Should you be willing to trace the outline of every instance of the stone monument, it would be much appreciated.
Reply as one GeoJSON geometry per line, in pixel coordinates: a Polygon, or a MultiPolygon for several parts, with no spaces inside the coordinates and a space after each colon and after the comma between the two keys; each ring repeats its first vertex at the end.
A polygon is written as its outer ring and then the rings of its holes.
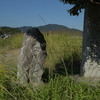
{"type": "Polygon", "coordinates": [[[37,86],[41,85],[42,81],[41,79],[43,72],[43,63],[47,55],[46,48],[46,42],[42,33],[36,28],[33,28],[29,30],[28,29],[27,33],[24,34],[24,38],[22,47],[19,54],[18,61],[18,70],[17,77],[21,84],[33,83],[33,84],[37,86]]]}

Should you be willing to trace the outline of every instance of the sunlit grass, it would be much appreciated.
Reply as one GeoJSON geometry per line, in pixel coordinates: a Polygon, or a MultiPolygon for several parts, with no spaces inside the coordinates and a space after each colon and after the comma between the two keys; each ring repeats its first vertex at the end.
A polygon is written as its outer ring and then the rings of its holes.
{"type": "Polygon", "coordinates": [[[45,35],[45,38],[47,42],[47,51],[48,55],[46,61],[48,62],[46,66],[47,67],[51,68],[55,66],[55,64],[56,64],[63,59],[69,59],[73,57],[73,53],[74,55],[75,53],[79,56],[76,56],[76,59],[81,59],[82,44],[82,38],[70,38],[73,37],[67,34],[56,34],[58,33],[55,34],[45,35]],[[49,62],[49,66],[48,64],[49,62]],[[77,58],[78,57],[80,58],[77,58]]]}
{"type": "Polygon", "coordinates": [[[13,36],[6,39],[4,39],[0,38],[0,54],[3,54],[9,51],[10,50],[20,48],[22,45],[23,38],[23,34],[17,34],[13,35],[13,36]]]}

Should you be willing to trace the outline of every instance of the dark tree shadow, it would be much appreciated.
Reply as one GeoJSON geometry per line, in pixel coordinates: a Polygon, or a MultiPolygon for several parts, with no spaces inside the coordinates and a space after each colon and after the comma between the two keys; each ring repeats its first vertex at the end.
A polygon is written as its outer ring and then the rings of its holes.
{"type": "Polygon", "coordinates": [[[71,75],[80,75],[81,73],[81,67],[80,69],[81,65],[81,60],[79,54],[75,52],[73,52],[72,57],[71,55],[68,59],[65,55],[65,57],[62,58],[64,59],[60,59],[60,62],[55,65],[55,70],[52,71],[52,75],[47,67],[46,69],[45,67],[44,72],[42,76],[42,79],[44,83],[50,82],[49,81],[50,78],[54,78],[56,74],[57,75],[64,75],[62,76],[71,75]]]}
{"type": "Polygon", "coordinates": [[[44,83],[47,83],[49,80],[49,70],[50,69],[46,68],[45,67],[44,72],[42,76],[42,79],[44,83]]]}
{"type": "Polygon", "coordinates": [[[55,68],[56,68],[55,72],[58,74],[63,75],[67,75],[65,74],[70,75],[80,75],[81,73],[81,67],[80,69],[81,65],[81,61],[80,57],[78,53],[75,52],[72,54],[73,55],[68,58],[66,58],[66,55],[63,59],[62,58],[60,62],[56,64],[55,68]]]}

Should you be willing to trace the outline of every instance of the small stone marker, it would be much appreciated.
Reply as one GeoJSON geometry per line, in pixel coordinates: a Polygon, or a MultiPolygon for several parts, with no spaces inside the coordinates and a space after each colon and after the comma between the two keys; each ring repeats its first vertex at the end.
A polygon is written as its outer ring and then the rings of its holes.
{"type": "Polygon", "coordinates": [[[34,84],[37,86],[41,85],[42,81],[41,79],[43,72],[43,65],[44,59],[45,59],[47,55],[46,48],[46,42],[43,35],[42,34],[37,28],[33,28],[29,30],[28,30],[26,34],[24,36],[23,44],[21,49],[20,52],[18,59],[18,70],[17,77],[21,84],[33,83],[34,84]]]}

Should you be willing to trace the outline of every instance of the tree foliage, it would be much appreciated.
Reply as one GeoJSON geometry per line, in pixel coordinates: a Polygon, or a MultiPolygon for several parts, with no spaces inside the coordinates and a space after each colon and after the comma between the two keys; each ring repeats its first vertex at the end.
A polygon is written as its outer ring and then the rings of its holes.
{"type": "Polygon", "coordinates": [[[88,1],[92,1],[91,2],[96,4],[100,4],[100,0],[59,0],[59,1],[64,3],[65,4],[69,4],[74,6],[70,9],[67,11],[71,14],[69,15],[74,15],[72,16],[77,15],[78,16],[81,11],[82,13],[82,8],[83,10],[86,6],[88,1]]]}
{"type": "Polygon", "coordinates": [[[1,27],[0,30],[1,28],[0,32],[0,36],[1,35],[5,33],[8,34],[6,33],[11,33],[9,34],[14,33],[20,33],[21,31],[17,28],[4,27],[1,27]]]}
{"type": "Polygon", "coordinates": [[[0,35],[4,34],[3,33],[0,29],[0,35]]]}

